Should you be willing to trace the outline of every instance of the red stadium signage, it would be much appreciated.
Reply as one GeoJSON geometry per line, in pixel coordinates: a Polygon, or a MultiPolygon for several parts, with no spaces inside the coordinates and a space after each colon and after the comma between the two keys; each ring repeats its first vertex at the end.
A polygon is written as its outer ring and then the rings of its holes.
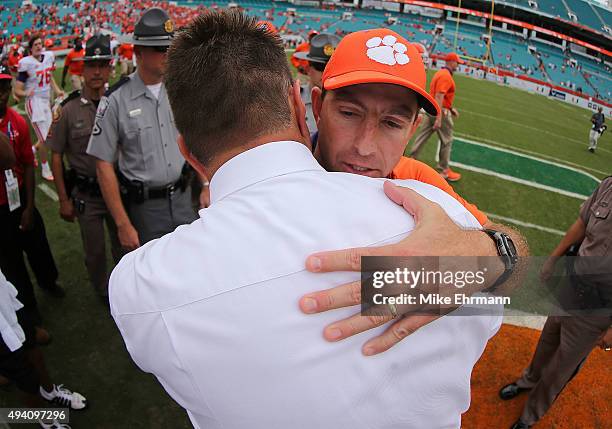
{"type": "MultiPolygon", "coordinates": [[[[612,52],[607,50],[575,38],[550,30],[537,26],[520,21],[501,16],[493,15],[493,20],[517,26],[552,36],[587,48],[606,55],[612,58],[612,52]]],[[[490,19],[491,14],[483,12],[432,2],[417,0],[394,0],[401,3],[406,3],[419,6],[444,10],[483,18],[490,19]]]]}

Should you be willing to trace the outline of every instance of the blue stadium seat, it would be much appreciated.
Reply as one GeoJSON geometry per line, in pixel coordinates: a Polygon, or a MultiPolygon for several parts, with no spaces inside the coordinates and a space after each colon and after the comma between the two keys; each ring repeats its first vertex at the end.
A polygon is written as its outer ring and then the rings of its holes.
{"type": "Polygon", "coordinates": [[[595,13],[591,5],[582,0],[565,0],[570,8],[576,15],[579,23],[598,30],[602,31],[602,23],[599,18],[595,13]]]}

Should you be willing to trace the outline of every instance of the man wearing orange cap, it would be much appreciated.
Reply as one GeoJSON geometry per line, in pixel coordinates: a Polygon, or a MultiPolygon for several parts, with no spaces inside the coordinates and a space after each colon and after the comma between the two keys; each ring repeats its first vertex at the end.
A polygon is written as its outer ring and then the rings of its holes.
{"type": "MultiPolygon", "coordinates": [[[[455,198],[486,228],[494,242],[504,248],[511,242],[511,253],[526,257],[528,250],[525,241],[516,230],[489,221],[485,214],[456,194],[450,185],[433,169],[420,161],[402,156],[406,145],[418,127],[418,111],[421,107],[434,118],[439,109],[432,96],[425,91],[426,76],[420,53],[417,48],[395,33],[384,28],[353,33],[345,37],[337,47],[323,74],[322,81],[323,90],[316,88],[312,91],[313,109],[319,130],[313,139],[314,155],[327,171],[347,172],[372,177],[385,177],[393,179],[414,179],[437,187],[455,198]]],[[[304,296],[300,307],[307,313],[315,313],[356,304],[350,284],[304,296]]],[[[412,332],[432,319],[403,318],[380,336],[370,340],[366,346],[372,350],[371,354],[380,353],[405,338],[396,332],[412,332]]],[[[351,262],[360,258],[354,249],[317,254],[318,268],[307,261],[307,268],[315,272],[338,271],[351,271],[355,269],[351,262]]],[[[386,323],[390,319],[382,319],[375,324],[365,318],[351,318],[328,325],[323,334],[329,341],[337,341],[386,323]]],[[[413,241],[409,252],[432,255],[465,254],[465,248],[450,249],[451,241],[444,239],[434,241],[428,232],[422,242],[413,241]]],[[[461,242],[463,246],[485,256],[483,244],[461,242]]],[[[376,255],[394,255],[397,249],[381,247],[376,255]]]]}
{"type": "Polygon", "coordinates": [[[457,67],[462,61],[455,52],[447,54],[444,58],[446,65],[435,74],[430,84],[430,94],[442,108],[442,114],[436,117],[429,115],[425,116],[421,131],[416,137],[410,157],[417,158],[421,150],[432,134],[436,132],[440,140],[439,157],[437,169],[443,177],[449,181],[457,181],[461,178],[460,174],[451,170],[449,164],[452,144],[454,123],[452,117],[458,117],[458,112],[453,106],[456,85],[453,79],[453,74],[457,67]]]}
{"type": "Polygon", "coordinates": [[[474,205],[461,198],[437,172],[426,164],[403,155],[406,145],[420,124],[411,117],[397,117],[393,115],[385,115],[385,110],[392,111],[404,92],[397,92],[396,85],[410,89],[409,94],[417,96],[418,105],[435,117],[438,107],[424,88],[426,76],[419,49],[390,30],[369,30],[370,40],[381,40],[379,47],[367,48],[367,55],[362,58],[353,54],[364,47],[359,46],[362,31],[346,36],[339,53],[335,53],[322,78],[326,93],[324,98],[321,90],[313,90],[313,112],[319,127],[314,143],[316,157],[328,171],[344,171],[374,177],[385,177],[395,179],[414,179],[436,186],[454,197],[474,215],[482,226],[488,223],[487,216],[474,205]],[[357,77],[340,81],[333,76],[349,72],[357,77]],[[387,129],[368,126],[370,121],[382,124],[387,121],[387,129]],[[336,99],[338,92],[343,97],[340,105],[336,99]],[[393,49],[404,50],[401,46],[407,46],[403,54],[393,49]],[[351,120],[345,120],[346,115],[351,115],[351,120]],[[392,57],[382,57],[385,52],[392,57]]]}

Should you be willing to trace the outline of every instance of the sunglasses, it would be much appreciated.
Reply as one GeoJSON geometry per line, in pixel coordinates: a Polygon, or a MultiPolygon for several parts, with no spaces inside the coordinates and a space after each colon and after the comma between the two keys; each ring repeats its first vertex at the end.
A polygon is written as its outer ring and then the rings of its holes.
{"type": "Polygon", "coordinates": [[[166,53],[168,50],[169,46],[154,46],[152,47],[153,51],[154,51],[158,53],[166,53]]]}
{"type": "Polygon", "coordinates": [[[323,72],[326,66],[326,63],[322,63],[310,61],[309,62],[310,67],[313,67],[316,71],[323,72]]]}

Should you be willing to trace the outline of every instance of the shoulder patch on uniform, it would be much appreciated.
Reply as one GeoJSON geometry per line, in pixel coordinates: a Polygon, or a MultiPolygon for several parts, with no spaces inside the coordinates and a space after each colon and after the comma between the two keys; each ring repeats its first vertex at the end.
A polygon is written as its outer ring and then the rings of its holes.
{"type": "Polygon", "coordinates": [[[108,96],[103,96],[100,101],[95,115],[96,119],[102,119],[104,116],[109,104],[109,100],[108,96]]]}
{"type": "Polygon", "coordinates": [[[72,92],[60,103],[60,106],[64,106],[65,105],[70,101],[76,98],[80,97],[80,90],[76,90],[72,92]]]}
{"type": "Polygon", "coordinates": [[[126,76],[127,77],[122,77],[121,79],[111,86],[109,88],[105,93],[104,95],[107,97],[126,83],[130,80],[130,78],[126,76]]]}

